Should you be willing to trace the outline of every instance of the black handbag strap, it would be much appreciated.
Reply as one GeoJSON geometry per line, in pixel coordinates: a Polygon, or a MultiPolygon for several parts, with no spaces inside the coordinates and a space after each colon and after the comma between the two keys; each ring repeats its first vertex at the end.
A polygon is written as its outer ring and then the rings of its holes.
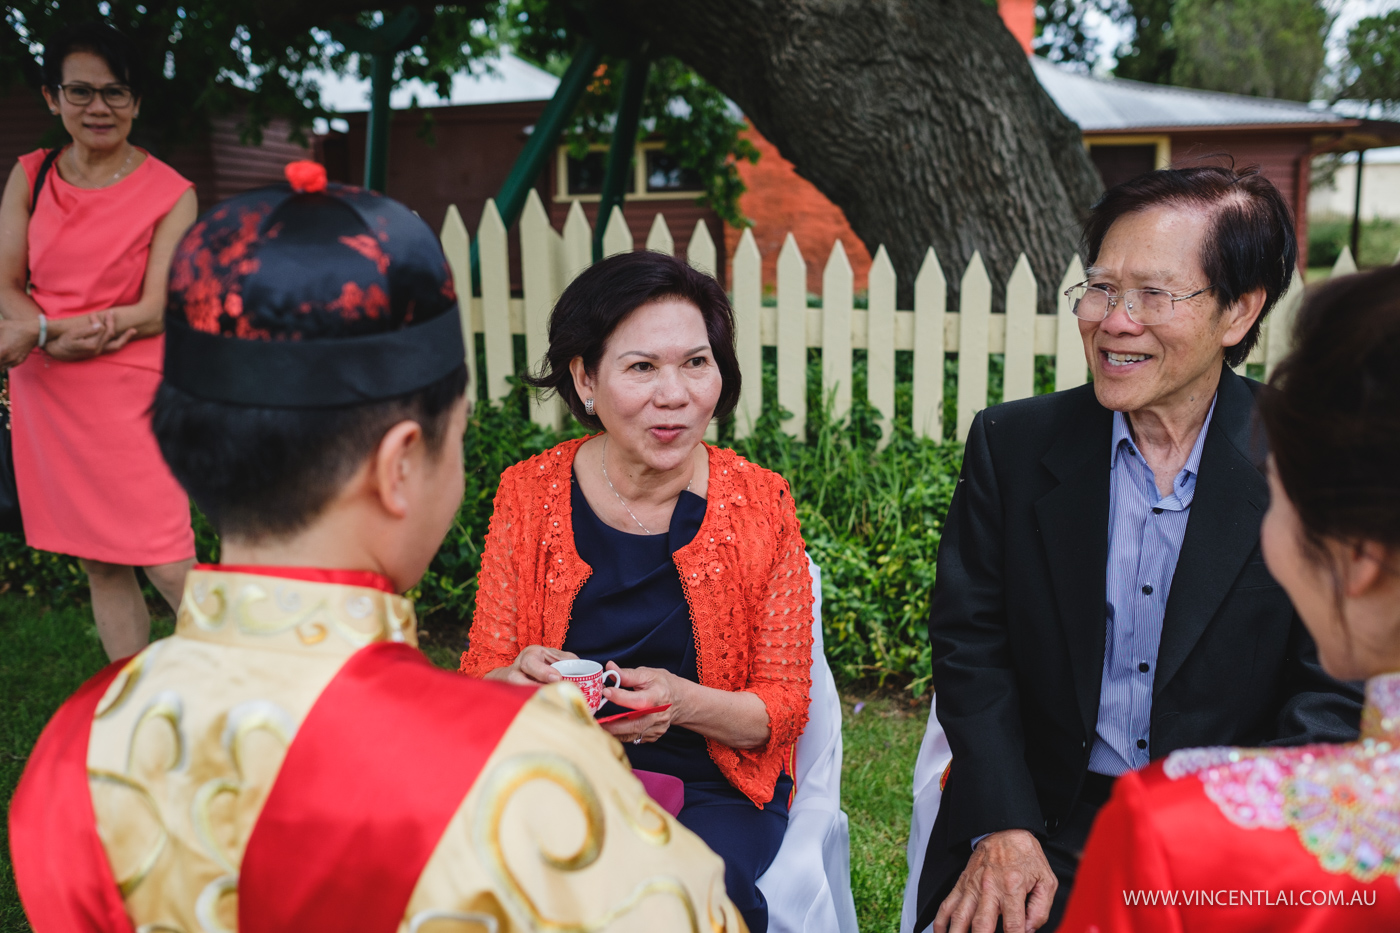
{"type": "Polygon", "coordinates": [[[43,188],[47,175],[62,151],[62,147],[56,147],[47,153],[40,167],[33,187],[30,208],[31,216],[34,212],[40,194],[43,188]]]}

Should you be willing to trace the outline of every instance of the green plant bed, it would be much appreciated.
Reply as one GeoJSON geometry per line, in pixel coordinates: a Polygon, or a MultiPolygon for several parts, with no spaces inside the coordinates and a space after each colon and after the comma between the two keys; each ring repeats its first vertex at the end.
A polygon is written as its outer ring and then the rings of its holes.
{"type": "MultiPolygon", "coordinates": [[[[887,695],[868,700],[859,714],[853,713],[857,697],[843,700],[844,765],[843,770],[843,807],[850,817],[853,886],[861,929],[867,933],[896,932],[904,883],[913,766],[928,714],[927,704],[887,695]]],[[[73,691],[106,663],[87,604],[68,602],[55,606],[13,593],[0,596],[0,738],[4,744],[0,763],[0,791],[6,812],[26,759],[46,721],[73,691]]],[[[6,829],[0,828],[0,916],[0,933],[29,931],[15,890],[6,829]]],[[[456,651],[430,648],[429,656],[442,667],[456,668],[456,651]]],[[[153,638],[168,636],[172,627],[169,616],[154,621],[153,638]]]]}
{"type": "MultiPolygon", "coordinates": [[[[721,430],[729,444],[752,461],[776,471],[789,481],[810,555],[823,570],[826,653],[839,682],[899,686],[917,697],[928,689],[930,661],[926,621],[942,525],[961,464],[961,444],[913,438],[907,420],[897,420],[887,447],[879,448],[882,433],[879,412],[858,401],[841,424],[833,421],[815,393],[802,442],[784,432],[788,422],[774,405],[763,415],[751,436],[734,443],[732,423],[721,430]]],[[[533,424],[524,414],[523,397],[518,391],[501,405],[478,405],[465,440],[466,491],[455,522],[419,586],[412,593],[427,631],[424,648],[442,658],[461,655],[474,608],[476,576],[501,472],[513,464],[583,431],[580,425],[559,433],[533,424]]],[[[20,536],[0,534],[0,592],[24,594],[56,607],[76,607],[88,597],[85,577],[75,558],[30,550],[20,536]]],[[[219,540],[197,509],[193,514],[199,560],[217,561],[219,540]]],[[[864,396],[864,363],[856,371],[856,399],[864,396]]],[[[895,408],[907,411],[907,385],[901,385],[895,408]]]]}
{"type": "MultiPolygon", "coordinates": [[[[1380,217],[1361,223],[1359,254],[1354,257],[1359,268],[1376,268],[1394,263],[1400,250],[1400,221],[1380,217]]],[[[1335,263],[1343,248],[1351,245],[1351,218],[1325,217],[1311,219],[1309,226],[1309,247],[1308,260],[1311,265],[1330,268],[1335,263]]]]}

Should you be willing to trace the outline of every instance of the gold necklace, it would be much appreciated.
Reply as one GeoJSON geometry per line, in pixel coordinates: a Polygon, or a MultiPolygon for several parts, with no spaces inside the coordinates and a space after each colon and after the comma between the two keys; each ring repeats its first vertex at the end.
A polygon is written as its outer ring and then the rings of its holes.
{"type": "Polygon", "coordinates": [[[74,148],[69,150],[74,173],[87,183],[81,186],[92,190],[104,188],[116,183],[130,164],[136,152],[136,147],[128,145],[129,151],[126,159],[111,179],[101,184],[91,183],[84,173],[79,169],[74,148]]]}
{"type": "MultiPolygon", "coordinates": [[[[612,483],[608,475],[606,467],[606,455],[608,439],[605,433],[601,462],[603,475],[610,488],[629,515],[647,535],[655,534],[645,527],[635,515],[612,483]]],[[[693,474],[691,480],[687,485],[684,491],[690,491],[693,481],[693,474]]]]}

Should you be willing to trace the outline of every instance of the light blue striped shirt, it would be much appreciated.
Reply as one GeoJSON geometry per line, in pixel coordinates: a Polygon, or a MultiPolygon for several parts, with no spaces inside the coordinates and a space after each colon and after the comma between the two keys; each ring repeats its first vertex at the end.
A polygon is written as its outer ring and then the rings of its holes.
{"type": "Polygon", "coordinates": [[[1110,517],[1106,576],[1107,618],[1104,664],[1095,740],[1090,755],[1088,770],[1111,776],[1148,765],[1152,691],[1164,616],[1194,494],[1201,455],[1216,404],[1214,400],[1185,465],[1174,480],[1171,494],[1160,496],[1152,472],[1132,438],[1126,416],[1121,411],[1114,414],[1110,469],[1110,517]]]}

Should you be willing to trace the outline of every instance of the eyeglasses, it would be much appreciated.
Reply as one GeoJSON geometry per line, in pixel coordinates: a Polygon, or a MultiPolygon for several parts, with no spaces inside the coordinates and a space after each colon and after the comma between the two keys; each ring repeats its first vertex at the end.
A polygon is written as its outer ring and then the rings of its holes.
{"type": "Polygon", "coordinates": [[[78,107],[85,107],[92,103],[96,95],[100,94],[106,104],[113,109],[122,109],[131,105],[134,99],[132,89],[124,85],[108,85],[98,89],[86,84],[66,84],[58,86],[63,96],[69,104],[78,107]]]}
{"type": "Polygon", "coordinates": [[[1174,316],[1174,303],[1196,297],[1216,287],[1209,285],[1188,294],[1178,296],[1161,289],[1147,288],[1126,290],[1119,294],[1112,294],[1107,285],[1090,285],[1082,283],[1066,290],[1065,296],[1070,299],[1072,313],[1084,321],[1097,322],[1106,319],[1121,300],[1130,319],[1141,325],[1148,326],[1166,323],[1174,316]]]}

